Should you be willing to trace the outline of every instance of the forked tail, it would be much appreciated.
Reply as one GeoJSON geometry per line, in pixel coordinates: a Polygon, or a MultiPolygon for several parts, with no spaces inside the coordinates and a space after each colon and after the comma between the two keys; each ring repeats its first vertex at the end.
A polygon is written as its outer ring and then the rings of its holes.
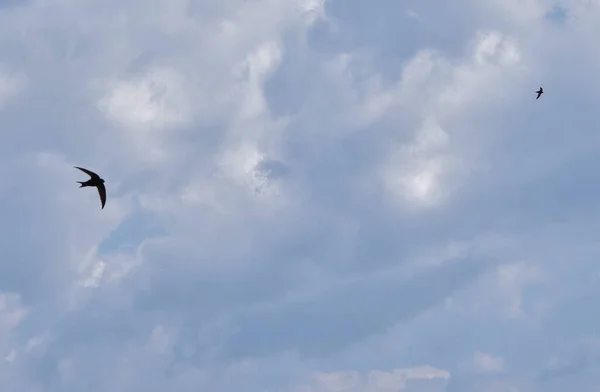
{"type": "Polygon", "coordinates": [[[81,182],[77,181],[77,183],[81,184],[79,188],[87,186],[83,183],[85,182],[81,182]]]}

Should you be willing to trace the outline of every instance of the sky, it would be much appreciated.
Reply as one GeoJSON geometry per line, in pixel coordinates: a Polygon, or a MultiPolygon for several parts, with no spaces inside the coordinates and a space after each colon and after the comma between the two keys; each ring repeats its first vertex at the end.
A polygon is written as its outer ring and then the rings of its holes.
{"type": "Polygon", "coordinates": [[[521,392],[596,391],[600,386],[600,185],[597,179],[600,156],[599,2],[594,0],[133,0],[1,0],[0,7],[0,389],[4,392],[167,392],[521,392]],[[106,181],[109,200],[102,211],[96,190],[77,186],[88,177],[73,166],[96,170],[106,181]],[[542,85],[546,93],[537,101],[534,92],[542,85]]]}

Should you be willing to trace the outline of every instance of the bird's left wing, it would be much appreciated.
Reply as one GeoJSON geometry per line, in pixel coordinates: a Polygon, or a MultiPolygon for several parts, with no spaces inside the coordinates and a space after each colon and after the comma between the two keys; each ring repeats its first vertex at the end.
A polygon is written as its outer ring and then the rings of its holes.
{"type": "Polygon", "coordinates": [[[102,206],[102,210],[104,208],[106,201],[106,189],[103,183],[97,186],[97,187],[101,202],[102,206]]]}
{"type": "Polygon", "coordinates": [[[99,176],[95,173],[87,169],[80,167],[75,166],[75,168],[76,168],[82,171],[87,174],[93,178],[99,178],[99,176]]]}

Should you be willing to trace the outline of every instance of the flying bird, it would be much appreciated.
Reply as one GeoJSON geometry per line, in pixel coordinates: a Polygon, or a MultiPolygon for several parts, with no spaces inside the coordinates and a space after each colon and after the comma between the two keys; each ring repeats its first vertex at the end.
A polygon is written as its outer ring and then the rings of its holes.
{"type": "Polygon", "coordinates": [[[536,100],[540,98],[540,97],[544,92],[542,87],[540,87],[540,88],[537,92],[536,90],[537,95],[536,100]]]}
{"type": "Polygon", "coordinates": [[[81,182],[77,181],[77,183],[81,184],[80,187],[88,187],[92,186],[97,188],[100,198],[102,206],[102,210],[104,208],[106,200],[106,191],[104,183],[106,181],[97,174],[87,169],[75,166],[78,169],[89,175],[91,178],[85,182],[81,182]]]}

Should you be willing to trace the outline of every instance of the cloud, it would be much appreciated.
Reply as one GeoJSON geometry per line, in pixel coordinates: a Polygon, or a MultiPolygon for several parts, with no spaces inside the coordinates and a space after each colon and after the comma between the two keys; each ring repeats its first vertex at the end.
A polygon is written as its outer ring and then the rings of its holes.
{"type": "Polygon", "coordinates": [[[474,356],[473,361],[476,371],[483,373],[497,373],[505,371],[505,367],[504,360],[495,356],[477,351],[474,356]]]}
{"type": "Polygon", "coordinates": [[[0,378],[6,391],[205,390],[216,391],[518,391],[590,390],[597,377],[596,317],[592,311],[597,298],[598,203],[595,77],[598,60],[594,45],[599,7],[589,2],[460,1],[432,8],[420,1],[367,3],[356,0],[152,1],[110,2],[64,0],[58,3],[24,2],[1,7],[0,117],[3,123],[0,243],[0,378]],[[101,211],[95,191],[78,190],[76,164],[102,173],[109,191],[107,207],[101,211]],[[546,16],[558,6],[565,12],[561,24],[546,16]],[[533,92],[542,84],[548,93],[536,102],[533,92]]]}
{"type": "Polygon", "coordinates": [[[328,373],[317,373],[314,377],[313,385],[300,387],[293,391],[298,392],[345,391],[368,392],[401,391],[407,390],[407,386],[416,381],[426,380],[428,388],[427,390],[431,390],[444,391],[444,381],[450,379],[450,373],[445,370],[439,369],[429,366],[418,367],[394,369],[391,371],[372,370],[365,374],[355,371],[328,373]]]}

